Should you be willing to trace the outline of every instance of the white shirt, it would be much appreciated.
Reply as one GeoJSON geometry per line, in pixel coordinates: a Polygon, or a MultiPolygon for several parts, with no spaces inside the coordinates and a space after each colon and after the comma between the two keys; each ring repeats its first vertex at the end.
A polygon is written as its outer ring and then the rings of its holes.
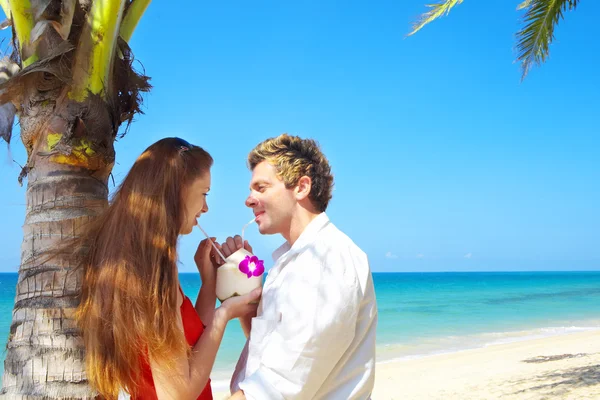
{"type": "Polygon", "coordinates": [[[241,388],[249,400],[301,399],[369,399],[374,385],[377,308],[372,278],[366,254],[330,222],[326,214],[322,213],[310,222],[293,246],[286,243],[273,253],[274,265],[267,275],[257,315],[252,321],[250,336],[242,353],[231,382],[232,393],[241,388]]]}

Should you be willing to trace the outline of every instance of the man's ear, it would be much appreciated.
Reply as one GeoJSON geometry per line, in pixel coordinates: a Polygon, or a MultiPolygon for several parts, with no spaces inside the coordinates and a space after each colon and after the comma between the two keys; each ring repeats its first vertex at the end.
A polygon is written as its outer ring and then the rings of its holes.
{"type": "Polygon", "coordinates": [[[296,199],[301,200],[308,197],[310,193],[312,186],[312,181],[310,177],[306,176],[302,176],[299,180],[295,190],[296,199]]]}

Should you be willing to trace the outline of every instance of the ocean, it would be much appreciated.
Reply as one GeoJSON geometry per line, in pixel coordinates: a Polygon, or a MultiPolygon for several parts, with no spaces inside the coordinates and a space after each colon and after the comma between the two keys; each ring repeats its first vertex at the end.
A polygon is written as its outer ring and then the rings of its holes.
{"type": "MultiPolygon", "coordinates": [[[[379,316],[377,338],[377,362],[383,362],[399,359],[413,358],[528,339],[588,330],[600,329],[600,272],[484,272],[462,273],[373,273],[379,316]]],[[[212,376],[214,390],[221,390],[226,387],[245,340],[238,322],[233,320],[228,326],[220,349],[212,376]]],[[[0,274],[0,338],[5,344],[9,331],[17,274],[0,274]]],[[[180,281],[185,294],[194,301],[201,283],[197,274],[180,274],[180,281]]],[[[0,367],[3,374],[3,361],[0,367]]]]}

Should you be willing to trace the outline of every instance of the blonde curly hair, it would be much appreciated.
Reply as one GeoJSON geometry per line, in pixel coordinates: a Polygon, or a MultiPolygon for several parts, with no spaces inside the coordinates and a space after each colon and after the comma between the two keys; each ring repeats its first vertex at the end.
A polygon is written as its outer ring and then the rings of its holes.
{"type": "Polygon", "coordinates": [[[332,197],[333,177],[329,163],[315,140],[311,139],[303,139],[297,136],[292,136],[284,133],[276,137],[268,139],[258,144],[248,155],[248,166],[252,171],[259,163],[266,161],[276,168],[277,175],[284,183],[287,189],[297,185],[300,178],[306,176],[310,178],[312,183],[309,198],[316,209],[320,212],[325,211],[332,197]]]}

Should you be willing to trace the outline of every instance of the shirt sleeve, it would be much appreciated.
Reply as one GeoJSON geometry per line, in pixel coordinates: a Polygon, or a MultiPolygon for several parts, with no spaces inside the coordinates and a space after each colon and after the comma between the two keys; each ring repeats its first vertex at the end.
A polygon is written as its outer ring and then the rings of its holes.
{"type": "Polygon", "coordinates": [[[357,316],[361,298],[361,291],[352,260],[347,254],[334,257],[329,256],[326,263],[320,263],[313,259],[308,265],[294,265],[294,274],[287,276],[285,290],[282,290],[281,319],[265,339],[258,369],[239,384],[248,399],[309,399],[313,398],[351,343],[355,334],[357,316]]]}

